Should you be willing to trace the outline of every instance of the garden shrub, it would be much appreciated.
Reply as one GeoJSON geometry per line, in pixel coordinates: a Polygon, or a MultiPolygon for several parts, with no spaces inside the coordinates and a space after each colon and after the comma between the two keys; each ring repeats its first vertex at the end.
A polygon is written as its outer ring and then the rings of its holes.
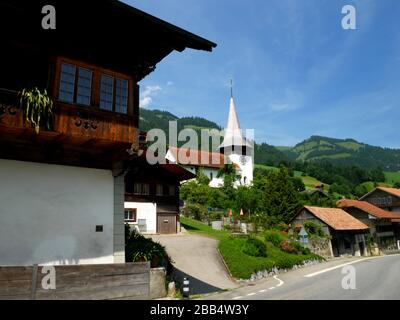
{"type": "Polygon", "coordinates": [[[266,257],[267,255],[267,250],[266,246],[262,241],[258,239],[253,237],[248,237],[242,246],[242,252],[250,256],[257,257],[266,257]]]}
{"type": "Polygon", "coordinates": [[[189,209],[190,214],[194,219],[199,221],[203,221],[207,214],[207,210],[204,206],[197,204],[192,204],[188,206],[188,211],[189,209]]]}
{"type": "Polygon", "coordinates": [[[222,219],[222,213],[220,212],[213,212],[209,214],[209,220],[212,221],[218,221],[222,219]]]}
{"type": "Polygon", "coordinates": [[[285,252],[290,253],[294,253],[292,254],[298,253],[298,249],[293,245],[293,243],[288,240],[283,240],[285,241],[281,241],[281,243],[279,245],[280,249],[285,252]]]}
{"type": "Polygon", "coordinates": [[[282,222],[280,222],[276,227],[277,230],[282,232],[287,233],[289,229],[289,227],[286,223],[282,222]]]}
{"type": "Polygon", "coordinates": [[[265,240],[272,243],[274,246],[279,247],[280,243],[287,238],[281,233],[277,231],[274,231],[270,230],[265,232],[265,240]]]}
{"type": "Polygon", "coordinates": [[[296,241],[292,241],[291,244],[297,251],[299,253],[306,255],[311,254],[311,250],[308,248],[303,246],[303,245],[296,241]]]}
{"type": "Polygon", "coordinates": [[[324,231],[323,232],[322,227],[320,224],[313,221],[304,221],[304,223],[303,225],[306,231],[310,237],[318,237],[322,238],[327,236],[326,235],[324,231]]]}
{"type": "Polygon", "coordinates": [[[125,228],[125,258],[126,262],[145,262],[150,261],[152,268],[160,267],[164,267],[168,273],[172,271],[172,267],[171,260],[166,251],[165,247],[159,243],[145,237],[139,233],[136,229],[131,229],[126,223],[125,228]]]}

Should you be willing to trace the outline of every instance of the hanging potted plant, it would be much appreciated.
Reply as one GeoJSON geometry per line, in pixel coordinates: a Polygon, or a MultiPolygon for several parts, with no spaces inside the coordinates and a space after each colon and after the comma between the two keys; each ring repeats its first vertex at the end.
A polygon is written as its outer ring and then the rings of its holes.
{"type": "Polygon", "coordinates": [[[23,109],[25,115],[26,121],[34,127],[36,134],[38,134],[41,126],[45,127],[48,131],[52,129],[53,112],[53,100],[48,95],[46,89],[43,90],[43,94],[37,87],[31,90],[23,89],[20,95],[20,105],[23,109]]]}

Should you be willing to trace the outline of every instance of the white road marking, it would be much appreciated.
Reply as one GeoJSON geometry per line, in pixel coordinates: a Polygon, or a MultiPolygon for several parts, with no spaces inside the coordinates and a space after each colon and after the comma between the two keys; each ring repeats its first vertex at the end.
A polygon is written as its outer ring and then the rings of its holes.
{"type": "Polygon", "coordinates": [[[274,287],[270,287],[269,290],[274,290],[276,288],[274,287]]]}
{"type": "Polygon", "coordinates": [[[236,296],[238,297],[234,297],[233,300],[237,300],[242,298],[242,296],[236,296]]]}
{"type": "Polygon", "coordinates": [[[350,262],[346,263],[333,267],[325,269],[322,270],[317,272],[306,275],[303,277],[311,277],[327,272],[340,268],[344,267],[344,266],[368,260],[369,259],[360,259],[350,262]]]}
{"type": "Polygon", "coordinates": [[[260,290],[259,293],[263,293],[267,291],[266,289],[262,289],[264,290],[260,290]]]}
{"type": "Polygon", "coordinates": [[[250,293],[248,294],[246,295],[248,296],[253,296],[257,293],[250,293]]]}
{"type": "Polygon", "coordinates": [[[284,283],[284,282],[277,277],[277,274],[276,276],[275,274],[274,279],[280,282],[279,283],[277,286],[278,287],[282,286],[284,283]]]}

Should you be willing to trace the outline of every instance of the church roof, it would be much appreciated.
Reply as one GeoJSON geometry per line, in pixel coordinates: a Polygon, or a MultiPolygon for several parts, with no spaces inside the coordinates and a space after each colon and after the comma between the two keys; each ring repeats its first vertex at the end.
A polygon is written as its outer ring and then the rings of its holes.
{"type": "Polygon", "coordinates": [[[220,146],[220,148],[225,148],[235,146],[241,146],[252,147],[246,140],[243,136],[242,131],[240,128],[238,117],[236,112],[235,107],[233,96],[231,96],[230,103],[229,113],[227,125],[225,129],[225,133],[223,142],[220,146]]]}
{"type": "MultiPolygon", "coordinates": [[[[173,147],[170,147],[168,151],[169,151],[172,156],[177,164],[194,166],[195,167],[203,167],[219,169],[223,168],[226,163],[224,155],[220,153],[203,151],[199,150],[173,147]]],[[[240,166],[236,163],[232,163],[236,170],[240,170],[240,166]]]]}

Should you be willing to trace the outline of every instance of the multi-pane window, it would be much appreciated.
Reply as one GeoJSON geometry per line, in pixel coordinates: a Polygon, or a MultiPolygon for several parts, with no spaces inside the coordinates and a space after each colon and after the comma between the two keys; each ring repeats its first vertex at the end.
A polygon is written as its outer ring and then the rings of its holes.
{"type": "Polygon", "coordinates": [[[69,102],[69,103],[73,103],[74,98],[75,82],[76,72],[76,68],[74,65],[66,64],[62,64],[61,67],[60,82],[59,93],[59,97],[60,101],[69,102]]]}
{"type": "Polygon", "coordinates": [[[142,193],[142,185],[139,183],[134,183],[134,189],[133,193],[138,195],[142,193]]]}
{"type": "Polygon", "coordinates": [[[134,183],[134,188],[133,193],[137,195],[150,195],[150,185],[147,183],[134,183]]]}
{"type": "Polygon", "coordinates": [[[65,102],[72,103],[76,102],[78,104],[90,106],[91,102],[92,72],[91,70],[80,68],[70,64],[64,64],[64,62],[61,66],[60,82],[59,93],[59,100],[65,102]],[[76,98],[74,97],[76,92],[76,98]]]}
{"type": "Polygon", "coordinates": [[[125,221],[130,222],[136,222],[137,218],[137,209],[126,209],[125,212],[125,221]]]}
{"type": "Polygon", "coordinates": [[[128,105],[128,80],[121,79],[112,77],[108,75],[101,75],[100,92],[100,108],[104,110],[115,111],[119,113],[127,113],[128,105]]]}
{"type": "Polygon", "coordinates": [[[77,104],[86,105],[88,105],[87,106],[91,104],[91,95],[92,75],[92,71],[87,69],[82,68],[78,68],[78,73],[77,92],[77,96],[76,100],[77,104]]]}
{"type": "Polygon", "coordinates": [[[114,82],[114,78],[110,76],[106,75],[102,75],[101,77],[100,94],[100,108],[104,110],[106,110],[113,111],[113,102],[114,82]]]}
{"type": "Polygon", "coordinates": [[[156,187],[156,195],[159,196],[163,196],[163,185],[161,184],[157,184],[156,187]]]}
{"type": "Polygon", "coordinates": [[[116,83],[115,102],[115,111],[121,113],[127,113],[128,99],[128,80],[116,79],[116,83]]]}
{"type": "Polygon", "coordinates": [[[63,61],[60,65],[58,96],[59,100],[63,102],[80,105],[98,107],[103,110],[116,112],[124,114],[128,114],[128,106],[131,102],[129,97],[130,83],[129,77],[96,67],[83,66],[73,63],[67,63],[63,61]]]}
{"type": "Polygon", "coordinates": [[[142,186],[142,195],[149,195],[150,193],[150,185],[147,183],[143,183],[142,186]]]}

